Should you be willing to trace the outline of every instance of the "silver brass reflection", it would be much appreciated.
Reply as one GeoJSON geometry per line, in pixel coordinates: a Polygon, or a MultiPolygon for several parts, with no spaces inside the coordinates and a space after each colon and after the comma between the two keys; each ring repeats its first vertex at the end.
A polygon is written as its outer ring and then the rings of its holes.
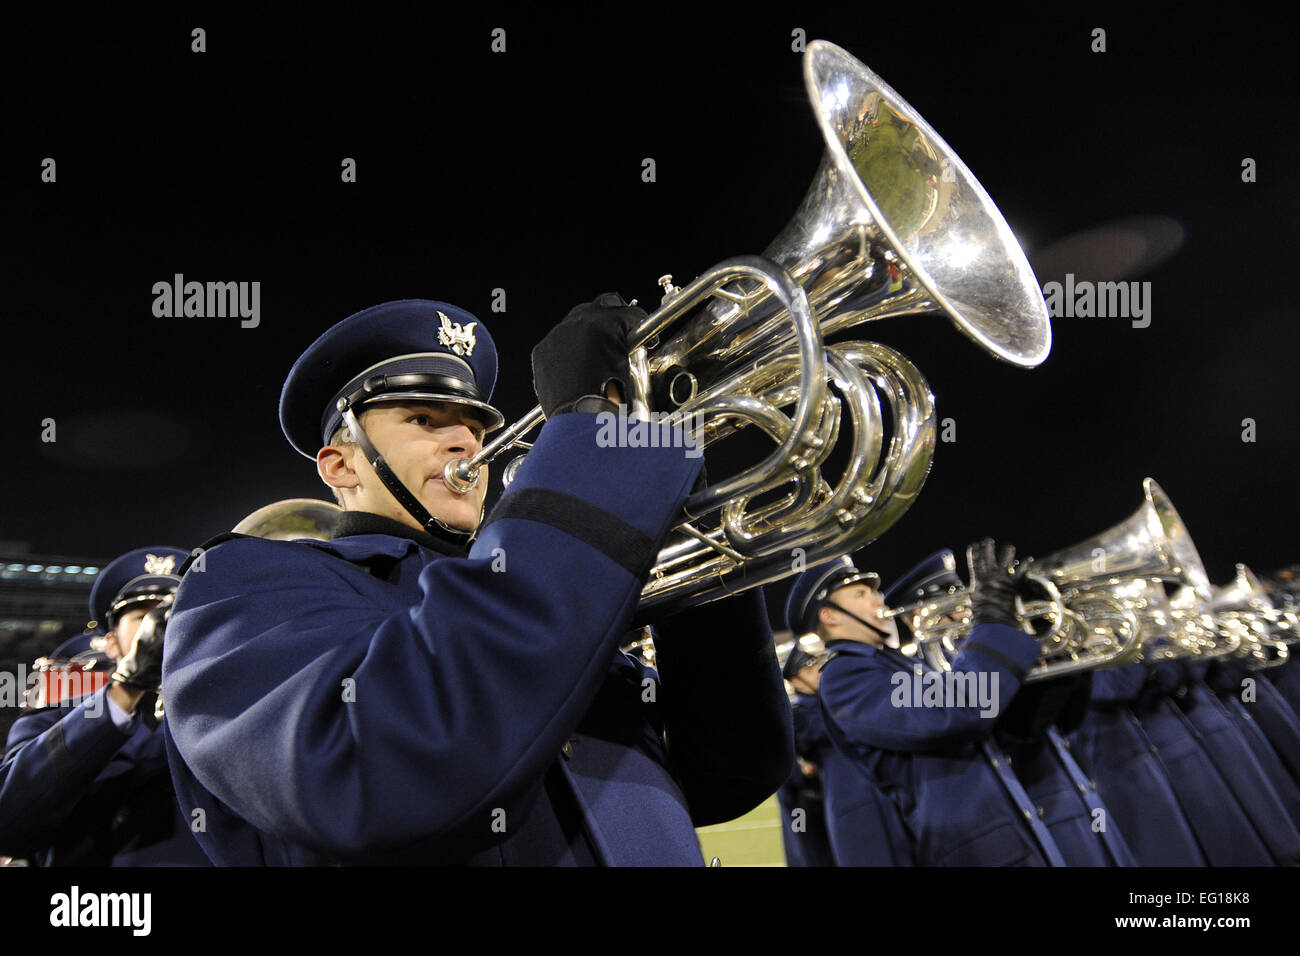
{"type": "MultiPolygon", "coordinates": [[[[1159,656],[1183,656],[1212,645],[1214,624],[1195,608],[1172,611],[1165,600],[1164,584],[1181,588],[1190,595],[1183,603],[1202,601],[1212,592],[1202,562],[1184,523],[1166,494],[1151,477],[1143,480],[1144,502],[1132,516],[1109,529],[1041,559],[1031,559],[1025,576],[1044,594],[1043,600],[1018,600],[1017,614],[1025,631],[1038,634],[1044,652],[1025,680],[1039,680],[1104,666],[1117,666],[1141,659],[1146,643],[1169,645],[1159,656]]],[[[915,614],[914,637],[932,665],[947,668],[971,629],[969,591],[963,587],[924,603],[893,609],[890,614],[915,614]]]]}
{"type": "Polygon", "coordinates": [[[300,539],[331,540],[336,532],[339,520],[344,512],[340,506],[324,500],[299,498],[278,501],[258,509],[241,520],[232,530],[236,533],[249,535],[273,540],[291,540],[300,539]]]}
{"type": "MultiPolygon", "coordinates": [[[[1023,252],[994,203],[954,152],[904,100],[862,63],[829,42],[810,43],[804,58],[805,88],[827,148],[801,207],[764,254],[725,260],[679,289],[667,279],[663,304],[633,333],[630,407],[676,416],[700,448],[746,428],[769,438],[773,449],[762,461],[690,495],[680,524],[661,551],[644,588],[640,607],[687,608],[786,577],[812,564],[854,551],[878,537],[910,507],[927,477],[936,441],[933,396],[921,373],[900,353],[869,340],[824,346],[823,337],[879,319],[918,313],[941,314],[995,357],[1026,368],[1041,364],[1051,348],[1048,309],[1023,252]],[[848,447],[848,462],[834,487],[820,473],[838,440],[848,447]],[[669,408],[656,408],[652,396],[666,394],[669,408]]],[[[479,466],[512,447],[543,418],[536,408],[474,456],[447,465],[446,485],[463,493],[477,480],[479,466]]]]}

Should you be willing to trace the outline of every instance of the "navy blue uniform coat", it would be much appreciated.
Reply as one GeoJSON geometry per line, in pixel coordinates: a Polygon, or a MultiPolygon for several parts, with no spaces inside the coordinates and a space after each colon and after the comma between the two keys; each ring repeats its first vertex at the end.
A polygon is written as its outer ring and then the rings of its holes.
{"type": "Polygon", "coordinates": [[[205,865],[209,863],[190,831],[174,799],[162,734],[139,719],[128,732],[114,725],[106,700],[107,687],[80,700],[23,715],[11,727],[0,772],[0,854],[27,858],[40,865],[114,866],[205,865]]]}
{"type": "MultiPolygon", "coordinates": [[[[913,839],[916,865],[1046,865],[1046,857],[1024,820],[1024,808],[1014,803],[982,749],[992,735],[994,720],[975,707],[897,707],[891,701],[894,673],[910,673],[914,662],[890,650],[849,642],[836,642],[837,655],[823,668],[819,694],[831,739],[897,807],[913,839]]],[[[1035,638],[1003,624],[982,624],[975,629],[952,665],[954,672],[980,671],[997,675],[997,709],[1001,714],[1019,688],[1020,678],[1037,659],[1040,649],[1035,638]]]]}
{"type": "Polygon", "coordinates": [[[1128,706],[1138,698],[1146,678],[1146,665],[1138,663],[1115,668],[1101,668],[1093,675],[1090,704],[1080,726],[1071,734],[1073,750],[1082,767],[1093,777],[1100,794],[1122,827],[1139,866],[1204,866],[1208,864],[1158,752],[1128,706]]]}
{"type": "Polygon", "coordinates": [[[837,866],[915,866],[915,855],[910,834],[895,803],[884,795],[870,776],[857,766],[855,760],[834,746],[826,729],[824,716],[817,698],[804,698],[808,706],[795,706],[796,745],[807,745],[809,758],[819,765],[824,788],[826,828],[832,855],[837,866]]]}
{"type": "Polygon", "coordinates": [[[1270,866],[1275,863],[1268,846],[1203,744],[1202,734],[1188,719],[1174,699],[1183,682],[1182,668],[1175,661],[1144,665],[1146,682],[1131,709],[1165,769],[1189,823],[1210,866],[1270,866]]]}
{"type": "Polygon", "coordinates": [[[657,622],[658,675],[618,653],[658,546],[676,519],[701,463],[678,448],[598,448],[596,415],[566,414],[551,420],[465,558],[447,557],[400,535],[357,534],[319,548],[296,542],[236,539],[211,547],[182,580],[168,632],[163,684],[174,751],[173,772],[181,807],[205,810],[204,848],[217,863],[251,865],[415,862],[496,865],[618,864],[701,865],[694,827],[738,816],[777,790],[794,760],[790,712],[758,591],[657,622]]]}
{"type": "Polygon", "coordinates": [[[824,777],[821,769],[825,754],[834,752],[826,735],[819,702],[816,697],[798,693],[792,704],[795,751],[797,755],[815,765],[818,771],[807,777],[797,761],[786,781],[776,793],[781,816],[783,844],[787,867],[832,867],[836,865],[828,834],[825,804],[824,777]]]}

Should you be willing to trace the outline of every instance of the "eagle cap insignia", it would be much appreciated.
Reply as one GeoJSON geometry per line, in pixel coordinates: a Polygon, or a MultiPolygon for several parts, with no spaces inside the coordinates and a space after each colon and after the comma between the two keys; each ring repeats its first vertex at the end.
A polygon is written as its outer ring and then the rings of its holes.
{"type": "Polygon", "coordinates": [[[144,570],[146,574],[157,574],[164,575],[171,574],[175,566],[175,556],[159,556],[151,554],[147,554],[145,559],[144,570]]]}
{"type": "Polygon", "coordinates": [[[439,310],[441,324],[438,334],[439,344],[449,348],[457,355],[470,356],[476,344],[473,329],[479,322],[472,322],[462,327],[461,323],[452,323],[448,316],[439,310]]]}

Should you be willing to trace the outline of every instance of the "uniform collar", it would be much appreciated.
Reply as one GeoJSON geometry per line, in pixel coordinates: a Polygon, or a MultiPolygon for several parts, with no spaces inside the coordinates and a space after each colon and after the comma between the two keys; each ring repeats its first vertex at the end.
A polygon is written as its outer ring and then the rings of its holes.
{"type": "Polygon", "coordinates": [[[833,649],[839,651],[865,649],[880,650],[876,646],[865,642],[857,641],[846,639],[831,639],[825,641],[825,647],[829,650],[833,649]]]}
{"type": "MultiPolygon", "coordinates": [[[[467,557],[468,549],[437,538],[428,533],[387,517],[371,513],[348,511],[341,515],[334,536],[335,543],[341,538],[368,536],[386,536],[412,542],[426,549],[451,557],[467,557]]],[[[376,550],[387,553],[394,552],[392,545],[385,546],[376,541],[376,550]]],[[[395,554],[405,553],[406,547],[402,545],[395,548],[395,554]]]]}
{"type": "Polygon", "coordinates": [[[895,662],[906,662],[909,666],[916,662],[916,658],[909,658],[898,650],[887,645],[879,646],[861,642],[844,639],[836,639],[824,642],[828,651],[832,651],[836,654],[848,654],[856,656],[880,656],[895,662]]]}

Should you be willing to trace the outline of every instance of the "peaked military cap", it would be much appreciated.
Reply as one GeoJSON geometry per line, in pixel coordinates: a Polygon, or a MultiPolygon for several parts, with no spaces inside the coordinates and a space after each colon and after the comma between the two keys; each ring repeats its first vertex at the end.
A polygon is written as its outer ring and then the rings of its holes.
{"type": "Polygon", "coordinates": [[[803,669],[817,663],[820,655],[825,654],[825,647],[820,638],[814,635],[805,635],[778,649],[778,660],[783,660],[782,677],[787,680],[791,680],[803,669]]]}
{"type": "Polygon", "coordinates": [[[156,546],[133,550],[115,559],[104,567],[96,577],[91,592],[89,605],[91,617],[106,630],[111,629],[122,612],[131,605],[145,601],[159,600],[174,592],[180,581],[178,571],[190,554],[185,550],[169,546],[156,546]]]}
{"type": "Polygon", "coordinates": [[[815,629],[816,612],[827,600],[831,592],[846,585],[862,580],[868,580],[872,589],[878,589],[880,581],[879,575],[873,572],[861,572],[847,555],[833,561],[810,568],[797,578],[791,589],[785,609],[787,626],[794,634],[802,634],[815,629]]]}
{"type": "Polygon", "coordinates": [[[504,423],[504,416],[489,403],[495,384],[498,365],[495,345],[486,328],[469,312],[440,301],[411,299],[383,303],[351,315],[322,334],[296,361],[283,386],[279,410],[282,430],[295,449],[312,460],[343,422],[339,402],[346,398],[355,409],[368,402],[407,399],[448,401],[476,408],[489,432],[504,423]]]}
{"type": "Polygon", "coordinates": [[[943,549],[929,556],[905,573],[889,590],[884,597],[887,607],[904,607],[921,602],[954,589],[965,587],[965,582],[957,571],[956,559],[951,549],[943,549]]]}

